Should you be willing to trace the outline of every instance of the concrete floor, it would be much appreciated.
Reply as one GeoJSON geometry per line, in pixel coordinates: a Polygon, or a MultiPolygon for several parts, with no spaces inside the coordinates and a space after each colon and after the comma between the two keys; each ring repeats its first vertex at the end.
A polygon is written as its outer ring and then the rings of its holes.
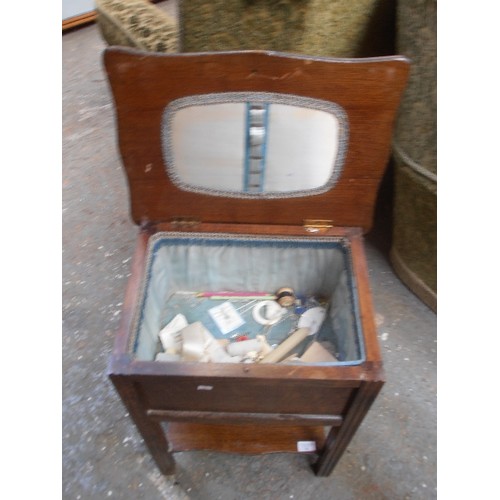
{"type": "Polygon", "coordinates": [[[129,219],[127,189],[116,145],[112,102],[101,64],[101,55],[104,45],[94,25],[63,35],[63,426],[63,499],[191,499],[196,500],[229,499],[341,499],[431,499],[436,497],[436,315],[418,300],[394,275],[387,258],[384,232],[373,233],[367,240],[367,256],[387,380],[381,393],[332,475],[327,478],[317,478],[309,471],[309,457],[283,454],[253,457],[203,452],[176,453],[177,472],[174,478],[160,475],[135,428],[105,375],[107,359],[117,327],[137,229],[129,219]]]}

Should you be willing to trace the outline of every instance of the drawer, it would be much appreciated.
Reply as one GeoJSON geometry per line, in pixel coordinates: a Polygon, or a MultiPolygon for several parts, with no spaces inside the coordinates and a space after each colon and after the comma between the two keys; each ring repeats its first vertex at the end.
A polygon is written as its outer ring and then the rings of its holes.
{"type": "Polygon", "coordinates": [[[340,386],[331,381],[315,381],[250,379],[183,378],[176,377],[163,379],[156,377],[152,380],[141,380],[135,384],[147,409],[190,411],[277,413],[293,414],[297,413],[342,415],[356,387],[340,386]]]}

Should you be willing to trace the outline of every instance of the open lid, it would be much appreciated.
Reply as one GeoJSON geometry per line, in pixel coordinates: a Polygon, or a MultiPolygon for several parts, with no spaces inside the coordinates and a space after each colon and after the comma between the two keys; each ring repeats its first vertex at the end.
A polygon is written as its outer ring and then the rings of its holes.
{"type": "Polygon", "coordinates": [[[191,218],[203,222],[301,225],[305,219],[331,220],[333,225],[370,228],[379,183],[388,161],[392,129],[396,111],[407,80],[409,63],[401,56],[361,59],[332,59],[258,51],[211,53],[158,54],[112,47],[105,50],[104,59],[116,106],[120,150],[129,183],[132,217],[136,223],[169,221],[181,218],[191,218]]]}

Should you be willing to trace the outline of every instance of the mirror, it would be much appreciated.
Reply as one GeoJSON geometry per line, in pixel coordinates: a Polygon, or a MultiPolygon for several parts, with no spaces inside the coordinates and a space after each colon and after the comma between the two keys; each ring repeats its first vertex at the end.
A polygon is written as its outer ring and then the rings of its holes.
{"type": "Polygon", "coordinates": [[[182,189],[222,196],[251,197],[265,197],[302,196],[324,192],[332,188],[341,173],[348,134],[346,115],[342,108],[334,103],[284,94],[254,93],[225,93],[204,95],[178,99],[167,106],[163,119],[163,147],[168,173],[174,183],[182,189]]]}

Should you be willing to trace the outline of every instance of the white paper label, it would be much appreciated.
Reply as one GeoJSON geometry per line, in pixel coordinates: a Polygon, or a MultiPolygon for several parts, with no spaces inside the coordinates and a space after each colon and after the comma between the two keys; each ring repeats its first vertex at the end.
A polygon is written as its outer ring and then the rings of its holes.
{"type": "Polygon", "coordinates": [[[208,311],[222,333],[226,334],[236,329],[244,324],[245,322],[241,316],[236,310],[234,306],[229,302],[227,301],[218,306],[212,308],[208,311]]]}
{"type": "Polygon", "coordinates": [[[316,451],[316,445],[315,441],[298,441],[297,444],[297,451],[300,452],[312,452],[316,451]]]}

